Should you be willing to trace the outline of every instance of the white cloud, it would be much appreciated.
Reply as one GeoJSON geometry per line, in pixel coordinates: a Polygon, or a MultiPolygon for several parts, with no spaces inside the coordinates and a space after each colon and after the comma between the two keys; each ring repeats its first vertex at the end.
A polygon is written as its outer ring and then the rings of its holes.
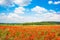
{"type": "Polygon", "coordinates": [[[56,1],[56,2],[53,3],[55,4],[60,4],[60,1],[56,1]]]}
{"type": "Polygon", "coordinates": [[[60,4],[60,1],[53,1],[55,2],[51,1],[48,1],[48,4],[60,4]]]}
{"type": "Polygon", "coordinates": [[[0,5],[5,6],[9,6],[9,7],[14,5],[12,1],[13,0],[0,0],[0,5]]]}
{"type": "Polygon", "coordinates": [[[14,12],[14,13],[19,14],[24,14],[25,8],[21,7],[19,7],[15,9],[14,12]]]}
{"type": "Polygon", "coordinates": [[[34,12],[34,14],[33,15],[28,15],[28,11],[27,14],[25,14],[26,9],[22,7],[16,8],[15,11],[13,13],[9,13],[9,15],[6,15],[5,13],[2,13],[0,14],[0,23],[24,23],[25,22],[59,21],[60,22],[60,14],[57,14],[57,12],[55,12],[54,10],[48,10],[44,8],[39,6],[37,6],[31,9],[30,12],[31,12],[31,14],[34,12]],[[24,16],[18,14],[25,14],[24,16]],[[25,11],[24,11],[25,10],[25,11]]]}
{"type": "Polygon", "coordinates": [[[60,17],[59,19],[60,15],[60,14],[56,14],[58,13],[53,10],[48,10],[42,7],[38,6],[37,6],[33,8],[32,11],[37,13],[34,14],[40,18],[40,20],[45,21],[60,21],[60,17]],[[44,10],[43,11],[43,9],[44,9],[44,10]]]}
{"type": "Polygon", "coordinates": [[[23,21],[20,19],[23,19],[23,17],[13,13],[9,13],[9,15],[8,16],[4,14],[1,14],[0,17],[0,23],[21,23],[23,21]]]}
{"type": "Polygon", "coordinates": [[[12,6],[16,4],[16,5],[21,6],[26,6],[30,4],[32,0],[0,0],[0,5],[8,6],[12,6]]]}
{"type": "Polygon", "coordinates": [[[48,1],[49,5],[50,4],[54,3],[52,1],[48,1]]]}
{"type": "Polygon", "coordinates": [[[60,17],[60,15],[52,13],[45,13],[47,14],[43,14],[43,18],[45,19],[42,20],[49,21],[60,21],[59,15],[60,17]]]}
{"type": "Polygon", "coordinates": [[[19,5],[22,6],[26,6],[31,3],[32,0],[13,0],[14,3],[19,5]]]}
{"type": "Polygon", "coordinates": [[[30,10],[32,11],[40,14],[49,13],[57,13],[53,10],[48,10],[42,7],[38,6],[35,7],[30,10]]]}
{"type": "Polygon", "coordinates": [[[26,8],[20,7],[19,7],[15,9],[13,13],[9,13],[7,16],[5,13],[1,13],[0,16],[0,23],[18,23],[23,21],[23,16],[20,16],[20,14],[24,14],[25,12],[24,13],[25,9],[26,8]]]}
{"type": "Polygon", "coordinates": [[[0,4],[3,4],[4,0],[0,0],[0,4]]]}
{"type": "Polygon", "coordinates": [[[23,18],[23,17],[13,13],[10,13],[7,17],[7,21],[5,22],[9,23],[7,22],[12,23],[13,22],[14,23],[18,23],[22,21],[23,20],[19,20],[23,18]]]}
{"type": "Polygon", "coordinates": [[[42,7],[36,6],[36,7],[31,9],[31,10],[40,14],[47,12],[47,10],[46,9],[42,7]]]}
{"type": "Polygon", "coordinates": [[[0,15],[1,19],[0,17],[0,23],[18,23],[31,22],[35,22],[40,21],[40,19],[32,16],[20,16],[16,14],[12,13],[11,12],[8,16],[4,14],[2,14],[0,15]],[[3,15],[3,16],[2,17],[2,15],[3,15]]]}
{"type": "Polygon", "coordinates": [[[31,22],[35,22],[48,21],[60,21],[60,17],[59,19],[60,15],[55,14],[51,14],[47,13],[49,14],[43,14],[38,17],[34,16],[36,17],[30,16],[20,16],[16,14],[11,14],[7,16],[5,15],[0,18],[0,23],[18,23],[31,22]]]}

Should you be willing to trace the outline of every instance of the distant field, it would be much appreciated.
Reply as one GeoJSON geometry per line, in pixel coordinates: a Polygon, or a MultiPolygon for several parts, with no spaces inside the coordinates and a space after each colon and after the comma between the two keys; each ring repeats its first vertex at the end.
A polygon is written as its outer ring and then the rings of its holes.
{"type": "Polygon", "coordinates": [[[29,23],[0,23],[0,25],[60,25],[60,22],[31,22],[29,23]]]}

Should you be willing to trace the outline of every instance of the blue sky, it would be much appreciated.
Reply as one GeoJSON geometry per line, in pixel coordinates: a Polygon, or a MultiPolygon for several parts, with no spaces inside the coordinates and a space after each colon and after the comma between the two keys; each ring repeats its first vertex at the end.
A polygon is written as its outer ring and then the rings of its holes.
{"type": "Polygon", "coordinates": [[[36,22],[49,21],[59,21],[60,23],[60,17],[59,19],[60,15],[60,0],[0,0],[0,23],[18,23],[31,22],[36,22]]]}
{"type": "MultiPolygon", "coordinates": [[[[25,7],[30,8],[37,6],[40,6],[45,8],[49,10],[51,9],[56,11],[60,11],[60,6],[59,8],[60,4],[56,5],[54,4],[50,4],[52,5],[48,4],[48,1],[50,0],[32,0],[32,3],[29,5],[25,7]]],[[[55,2],[55,0],[53,0],[51,1],[55,2]]],[[[56,0],[57,1],[59,0],[56,0]]]]}

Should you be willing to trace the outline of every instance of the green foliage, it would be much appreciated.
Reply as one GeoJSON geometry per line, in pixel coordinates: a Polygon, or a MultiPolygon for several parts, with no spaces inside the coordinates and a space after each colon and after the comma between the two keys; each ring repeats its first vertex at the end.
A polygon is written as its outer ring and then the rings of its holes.
{"type": "Polygon", "coordinates": [[[0,38],[1,40],[5,40],[7,35],[9,35],[9,33],[8,29],[5,29],[4,31],[0,29],[0,38]]]}
{"type": "Polygon", "coordinates": [[[14,40],[14,37],[11,37],[7,40],[14,40]]]}

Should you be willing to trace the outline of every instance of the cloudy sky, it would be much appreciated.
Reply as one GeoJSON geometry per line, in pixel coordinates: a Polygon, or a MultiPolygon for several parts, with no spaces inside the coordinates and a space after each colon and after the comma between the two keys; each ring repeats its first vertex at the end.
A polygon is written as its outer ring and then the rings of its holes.
{"type": "Polygon", "coordinates": [[[18,23],[31,22],[36,22],[49,21],[56,21],[60,22],[60,0],[0,0],[0,23],[18,23]]]}

